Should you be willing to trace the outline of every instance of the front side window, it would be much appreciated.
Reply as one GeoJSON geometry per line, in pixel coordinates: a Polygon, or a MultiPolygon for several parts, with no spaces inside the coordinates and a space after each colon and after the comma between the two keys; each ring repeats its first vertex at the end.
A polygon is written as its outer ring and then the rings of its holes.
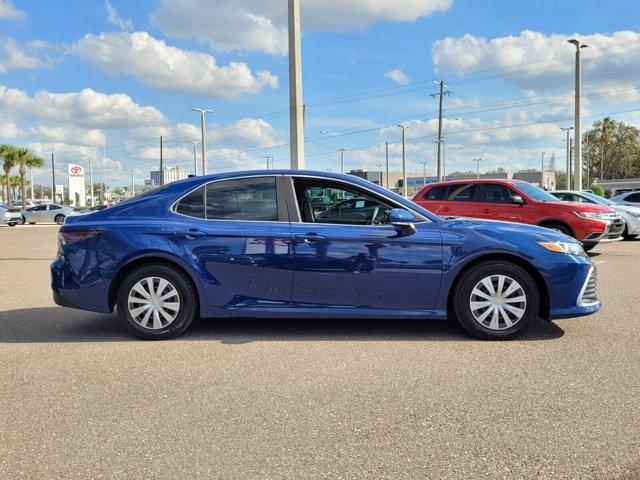
{"type": "Polygon", "coordinates": [[[484,201],[491,203],[511,203],[511,192],[509,188],[500,184],[483,184],[484,197],[484,201]]]}
{"type": "Polygon", "coordinates": [[[195,190],[183,198],[178,204],[175,211],[177,213],[197,218],[212,220],[240,220],[263,221],[278,221],[277,195],[275,177],[255,177],[253,178],[234,179],[210,183],[195,190]]]}
{"type": "Polygon", "coordinates": [[[394,207],[374,196],[338,182],[318,180],[296,179],[294,185],[302,222],[311,223],[354,225],[383,225],[389,223],[389,212],[394,207]],[[317,194],[320,189],[323,196],[329,199],[329,203],[319,209],[314,204],[312,194],[317,194]]]}

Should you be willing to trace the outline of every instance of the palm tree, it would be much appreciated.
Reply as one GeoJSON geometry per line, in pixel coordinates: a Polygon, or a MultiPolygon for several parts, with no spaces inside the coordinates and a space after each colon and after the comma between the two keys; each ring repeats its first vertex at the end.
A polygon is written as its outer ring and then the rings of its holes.
{"type": "MultiPolygon", "coordinates": [[[[13,198],[15,198],[16,188],[20,187],[20,178],[18,175],[14,175],[9,178],[9,182],[8,183],[11,189],[12,197],[13,198]]],[[[23,199],[23,209],[26,208],[26,204],[23,199]]]]}
{"type": "Polygon", "coordinates": [[[6,144],[2,144],[0,147],[0,159],[2,162],[2,168],[4,172],[4,179],[6,188],[6,192],[7,202],[10,198],[10,171],[14,168],[16,164],[15,159],[15,152],[16,148],[12,145],[6,144]]]}
{"type": "Polygon", "coordinates": [[[610,143],[618,125],[618,122],[607,116],[601,120],[595,122],[594,127],[602,145],[602,151],[600,157],[600,175],[601,179],[604,179],[604,157],[605,157],[607,148],[610,143]]]}
{"type": "Polygon", "coordinates": [[[43,166],[44,164],[43,160],[26,148],[18,148],[15,152],[15,159],[16,163],[19,167],[20,183],[20,191],[22,203],[22,207],[26,209],[26,185],[25,176],[27,172],[27,168],[38,168],[43,166]]]}

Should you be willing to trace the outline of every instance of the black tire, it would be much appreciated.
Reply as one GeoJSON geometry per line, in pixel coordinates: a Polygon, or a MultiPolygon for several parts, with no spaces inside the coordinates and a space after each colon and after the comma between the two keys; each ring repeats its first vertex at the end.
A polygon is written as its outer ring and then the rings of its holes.
{"type": "Polygon", "coordinates": [[[583,249],[586,251],[584,252],[588,252],[594,249],[596,245],[594,244],[590,244],[588,245],[583,245],[583,249]]]}
{"type": "Polygon", "coordinates": [[[489,340],[506,340],[515,338],[523,334],[537,320],[540,302],[540,293],[535,282],[528,272],[516,264],[507,261],[497,260],[488,260],[468,269],[458,280],[453,290],[451,304],[454,316],[461,326],[474,337],[489,340]],[[472,293],[475,287],[484,279],[499,275],[503,275],[517,282],[522,289],[526,298],[526,304],[521,318],[510,326],[497,329],[492,329],[476,320],[471,309],[472,293]]]}
{"type": "Polygon", "coordinates": [[[557,222],[549,222],[542,225],[542,226],[559,232],[571,237],[575,237],[574,236],[571,230],[565,225],[561,223],[557,222]]]}
{"type": "Polygon", "coordinates": [[[33,225],[37,222],[27,222],[31,225],[33,225]]]}
{"type": "Polygon", "coordinates": [[[64,215],[60,214],[59,214],[54,217],[55,224],[61,225],[64,223],[65,217],[64,215]]]}
{"type": "Polygon", "coordinates": [[[198,301],[197,294],[189,279],[180,270],[165,264],[149,264],[136,269],[125,277],[119,287],[117,297],[117,308],[119,321],[128,331],[140,339],[149,340],[162,340],[176,337],[185,331],[196,317],[198,309],[198,301]],[[146,328],[137,322],[130,312],[128,304],[129,293],[139,281],[150,277],[155,277],[166,280],[177,290],[180,306],[175,319],[167,325],[158,329],[146,328]]]}
{"type": "Polygon", "coordinates": [[[11,227],[14,227],[18,224],[16,223],[12,222],[7,224],[11,227]]]}

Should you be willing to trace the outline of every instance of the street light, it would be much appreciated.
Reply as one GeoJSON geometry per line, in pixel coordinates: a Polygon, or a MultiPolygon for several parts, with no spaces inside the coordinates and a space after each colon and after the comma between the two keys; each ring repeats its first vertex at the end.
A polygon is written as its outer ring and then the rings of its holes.
{"type": "Polygon", "coordinates": [[[428,162],[427,161],[423,161],[419,163],[423,166],[423,186],[426,186],[426,167],[428,162]]]}
{"type": "Polygon", "coordinates": [[[271,161],[271,167],[273,168],[272,156],[270,155],[264,155],[263,158],[266,159],[266,169],[269,170],[270,168],[269,166],[271,161]]]}
{"type": "Polygon", "coordinates": [[[574,189],[578,191],[582,189],[582,162],[581,129],[581,49],[589,47],[576,39],[570,39],[567,41],[576,47],[575,62],[575,131],[574,136],[576,140],[575,143],[574,156],[575,154],[573,181],[574,179],[574,189]]]}
{"type": "Polygon", "coordinates": [[[544,188],[545,183],[544,178],[544,157],[546,153],[546,152],[543,151],[541,154],[541,174],[540,187],[543,188],[544,188]]]}
{"type": "Polygon", "coordinates": [[[197,108],[192,108],[191,111],[196,111],[200,113],[201,121],[201,133],[202,155],[202,171],[203,175],[206,175],[206,148],[205,125],[205,114],[214,112],[212,110],[197,108]]]}
{"type": "Polygon", "coordinates": [[[89,161],[90,181],[91,206],[93,207],[94,205],[94,191],[93,180],[92,163],[92,159],[91,155],[87,154],[84,154],[83,157],[88,157],[89,161]]]}
{"type": "Polygon", "coordinates": [[[403,124],[396,125],[402,129],[402,166],[403,188],[403,196],[406,197],[407,195],[407,186],[406,163],[406,135],[405,131],[407,126],[403,124]]]}
{"type": "Polygon", "coordinates": [[[566,131],[566,187],[569,191],[571,188],[571,177],[572,179],[571,170],[571,166],[570,143],[570,133],[575,127],[560,127],[561,131],[566,131]]]}
{"type": "Polygon", "coordinates": [[[383,164],[381,163],[375,165],[378,167],[378,185],[382,186],[382,168],[383,164]]]}
{"type": "Polygon", "coordinates": [[[197,156],[196,151],[197,145],[201,144],[201,142],[196,141],[191,141],[187,142],[193,145],[193,149],[194,167],[194,175],[196,176],[198,175],[197,160],[197,156]]]}
{"type": "Polygon", "coordinates": [[[479,163],[483,160],[480,158],[474,158],[473,161],[476,162],[477,179],[481,178],[480,177],[479,166],[479,163]]]}

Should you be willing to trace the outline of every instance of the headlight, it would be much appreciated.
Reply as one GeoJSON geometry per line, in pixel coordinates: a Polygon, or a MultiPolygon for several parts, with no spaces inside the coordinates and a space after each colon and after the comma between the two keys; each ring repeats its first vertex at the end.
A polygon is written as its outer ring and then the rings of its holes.
{"type": "Polygon", "coordinates": [[[611,214],[602,212],[592,212],[574,211],[575,214],[581,217],[586,218],[596,219],[603,220],[607,220],[611,219],[611,214]]]}
{"type": "Polygon", "coordinates": [[[542,247],[550,251],[557,253],[562,253],[574,255],[583,255],[585,254],[584,250],[580,244],[572,242],[561,242],[557,241],[555,242],[538,242],[542,247]]]}

